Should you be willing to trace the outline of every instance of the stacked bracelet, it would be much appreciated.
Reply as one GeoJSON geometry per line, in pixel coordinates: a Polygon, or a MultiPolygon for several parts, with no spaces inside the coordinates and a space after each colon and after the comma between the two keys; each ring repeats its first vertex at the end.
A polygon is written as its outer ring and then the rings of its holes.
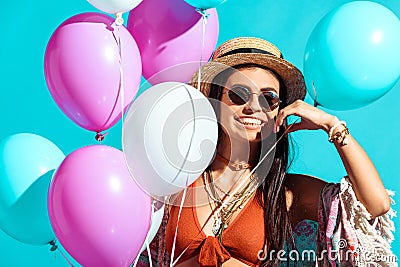
{"type": "Polygon", "coordinates": [[[346,128],[346,123],[343,121],[339,121],[338,123],[331,127],[328,134],[328,138],[329,142],[333,143],[336,142],[340,142],[341,145],[347,145],[348,143],[346,139],[346,136],[349,135],[349,131],[347,127],[346,128]],[[345,128],[341,131],[339,131],[334,134],[333,133],[336,128],[340,126],[341,125],[345,126],[343,127],[345,128]]]}

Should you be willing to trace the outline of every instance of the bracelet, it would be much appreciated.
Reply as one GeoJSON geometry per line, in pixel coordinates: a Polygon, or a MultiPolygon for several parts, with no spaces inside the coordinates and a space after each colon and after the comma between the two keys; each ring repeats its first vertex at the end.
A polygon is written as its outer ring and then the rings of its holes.
{"type": "Polygon", "coordinates": [[[328,141],[332,143],[341,140],[341,145],[347,145],[348,141],[347,143],[346,137],[349,133],[348,129],[346,126],[346,122],[344,121],[340,121],[330,128],[328,135],[328,141]],[[333,135],[334,130],[339,126],[342,125],[346,128],[339,132],[337,132],[333,135]]]}
{"type": "Polygon", "coordinates": [[[346,128],[339,132],[336,132],[329,140],[329,142],[333,143],[338,141],[341,140],[340,143],[343,146],[348,144],[347,139],[346,141],[346,136],[349,135],[349,131],[347,127],[346,128]]]}
{"type": "Polygon", "coordinates": [[[343,125],[345,128],[346,126],[346,122],[344,121],[339,121],[339,122],[335,124],[335,125],[330,128],[328,135],[328,140],[331,140],[333,132],[338,126],[343,125]]]}

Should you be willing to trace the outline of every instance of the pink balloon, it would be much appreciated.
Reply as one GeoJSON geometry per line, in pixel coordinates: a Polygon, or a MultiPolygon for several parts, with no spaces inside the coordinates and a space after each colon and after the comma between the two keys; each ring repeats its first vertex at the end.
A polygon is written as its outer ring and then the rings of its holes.
{"type": "Polygon", "coordinates": [[[115,148],[101,145],[95,145],[81,148],[67,156],[55,174],[49,190],[48,205],[50,220],[56,236],[62,245],[74,259],[84,266],[129,266],[134,260],[140,251],[150,227],[151,215],[151,198],[140,189],[133,180],[125,163],[123,153],[115,148]]]}
{"type": "Polygon", "coordinates": [[[206,11],[209,15],[205,25],[204,46],[203,45],[203,20],[201,15],[191,6],[182,0],[145,0],[134,9],[130,11],[128,19],[128,29],[137,42],[142,56],[143,71],[143,75],[150,83],[155,84],[168,81],[185,82],[189,81],[194,72],[198,70],[200,60],[204,61],[208,61],[215,49],[218,38],[219,25],[217,12],[214,8],[206,11]]]}
{"type": "Polygon", "coordinates": [[[115,26],[113,18],[99,13],[84,13],[72,17],[65,21],[56,29],[48,43],[45,55],[45,75],[48,87],[53,98],[64,113],[72,120],[80,126],[88,130],[98,132],[105,130],[113,126],[121,118],[122,100],[124,111],[134,98],[137,92],[140,82],[142,68],[140,54],[136,43],[127,29],[123,26],[115,26]],[[118,36],[121,44],[121,58],[117,42],[118,36]],[[121,84],[120,59],[123,78],[121,84]]]}

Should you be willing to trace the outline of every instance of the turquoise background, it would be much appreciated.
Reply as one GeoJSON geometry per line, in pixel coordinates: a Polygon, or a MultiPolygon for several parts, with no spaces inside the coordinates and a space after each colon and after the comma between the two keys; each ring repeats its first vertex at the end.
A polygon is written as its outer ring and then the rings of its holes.
{"type": "MultiPolygon", "coordinates": [[[[94,140],[94,134],[77,126],[63,114],[52,99],[46,87],[43,70],[43,60],[45,48],[52,33],[60,23],[79,12],[96,11],[86,0],[55,1],[45,0],[36,1],[22,0],[3,2],[2,31],[0,36],[1,83],[0,112],[1,116],[0,139],[12,134],[27,132],[38,134],[51,140],[67,155],[81,146],[98,143],[94,140]]],[[[286,0],[273,1],[265,0],[229,0],[217,8],[220,20],[220,28],[219,43],[236,36],[254,36],[264,38],[274,43],[282,50],[285,57],[301,69],[303,65],[303,56],[308,38],[313,28],[324,15],[332,9],[349,1],[303,0],[304,1],[286,0]]],[[[341,112],[327,111],[346,121],[351,132],[368,153],[379,171],[386,187],[396,191],[400,188],[398,176],[400,172],[399,156],[400,146],[399,135],[400,125],[398,121],[400,92],[400,84],[398,83],[391,91],[379,100],[365,107],[350,111],[341,112]]],[[[338,182],[345,172],[339,157],[334,148],[327,140],[326,134],[321,131],[305,131],[294,134],[297,145],[297,159],[292,168],[293,171],[317,176],[329,181],[338,182]]],[[[68,266],[67,262],[58,254],[51,253],[48,246],[31,246],[15,241],[0,230],[0,266],[68,266]]],[[[119,123],[110,130],[103,144],[121,148],[121,124],[119,123]]],[[[374,1],[385,5],[400,17],[400,2],[392,0],[374,1]]],[[[396,254],[400,255],[400,236],[397,232],[393,246],[396,254]]],[[[399,226],[400,222],[397,218],[394,223],[399,226]]],[[[311,99],[307,97],[306,101],[311,103],[311,99]]]]}

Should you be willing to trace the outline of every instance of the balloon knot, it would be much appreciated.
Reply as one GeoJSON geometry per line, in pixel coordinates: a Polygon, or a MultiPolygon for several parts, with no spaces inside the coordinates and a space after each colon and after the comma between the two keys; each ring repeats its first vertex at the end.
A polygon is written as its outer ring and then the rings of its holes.
{"type": "Polygon", "coordinates": [[[54,240],[50,241],[49,243],[51,246],[50,251],[52,251],[52,252],[58,249],[58,246],[56,245],[56,241],[54,240]]]}
{"type": "Polygon", "coordinates": [[[208,9],[200,8],[196,8],[196,11],[204,17],[202,18],[209,19],[207,18],[211,15],[205,11],[208,9]]]}
{"type": "Polygon", "coordinates": [[[122,14],[123,13],[119,12],[114,15],[116,16],[115,23],[118,27],[119,26],[123,25],[124,21],[123,17],[122,19],[122,14]]]}
{"type": "Polygon", "coordinates": [[[317,91],[313,80],[312,82],[312,86],[314,94],[314,100],[313,98],[314,102],[314,107],[317,107],[318,106],[317,97],[317,91]]]}
{"type": "Polygon", "coordinates": [[[97,132],[95,138],[98,142],[102,142],[107,134],[108,134],[108,132],[104,134],[103,134],[99,132],[97,132]]]}

